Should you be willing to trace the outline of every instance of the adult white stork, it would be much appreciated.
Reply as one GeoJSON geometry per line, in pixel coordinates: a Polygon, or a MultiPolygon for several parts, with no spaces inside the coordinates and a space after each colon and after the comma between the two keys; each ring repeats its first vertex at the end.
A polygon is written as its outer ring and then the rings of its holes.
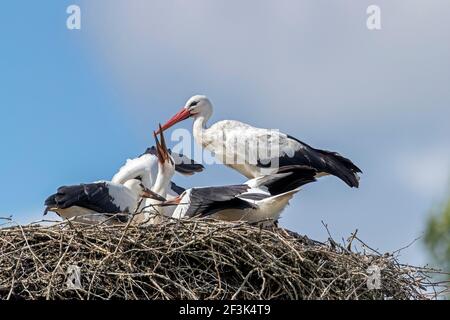
{"type": "Polygon", "coordinates": [[[123,223],[128,221],[132,214],[136,213],[142,197],[151,197],[164,200],[154,193],[144,187],[140,181],[136,179],[132,179],[120,184],[107,181],[101,181],[92,183],[59,187],[57,192],[46,199],[45,204],[46,207],[44,215],[49,211],[55,212],[60,216],[64,218],[90,224],[107,223],[123,223]]]}
{"type": "Polygon", "coordinates": [[[293,137],[275,130],[257,128],[238,121],[229,120],[219,121],[208,128],[207,123],[213,112],[212,104],[206,96],[197,95],[190,98],[182,109],[163,126],[161,130],[166,130],[179,122],[191,117],[194,118],[193,133],[195,141],[211,152],[226,165],[238,171],[249,179],[278,172],[278,168],[293,165],[299,165],[308,167],[316,171],[316,177],[327,175],[333,175],[338,177],[351,187],[359,187],[358,173],[362,171],[348,159],[335,152],[316,149],[293,137]]]}
{"type": "Polygon", "coordinates": [[[187,190],[177,198],[165,202],[166,205],[177,205],[172,217],[178,219],[192,217],[209,217],[220,220],[231,221],[244,221],[250,223],[261,223],[265,225],[276,222],[294,194],[300,191],[300,187],[308,183],[315,181],[315,170],[299,166],[281,168],[280,173],[254,178],[241,185],[235,185],[211,187],[192,188],[187,190]]]}

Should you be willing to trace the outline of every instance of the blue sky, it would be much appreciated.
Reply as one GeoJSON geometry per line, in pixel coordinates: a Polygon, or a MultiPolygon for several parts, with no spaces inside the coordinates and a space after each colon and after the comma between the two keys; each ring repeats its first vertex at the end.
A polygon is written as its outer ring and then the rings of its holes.
{"type": "MultiPolygon", "coordinates": [[[[127,158],[137,156],[152,142],[151,131],[175,112],[193,94],[202,93],[209,96],[216,109],[212,120],[237,119],[262,127],[278,128],[319,148],[335,150],[352,159],[364,172],[359,190],[352,190],[336,179],[328,177],[304,189],[283,214],[282,225],[321,241],[327,237],[321,221],[326,221],[337,240],[347,236],[356,229],[367,242],[383,251],[398,249],[422,234],[426,216],[431,208],[438,205],[448,192],[450,160],[450,92],[448,88],[450,80],[450,2],[442,0],[423,1],[327,1],[319,0],[291,1],[161,1],[25,1],[3,2],[1,12],[0,143],[3,148],[0,169],[4,182],[0,187],[1,198],[0,216],[13,215],[18,222],[25,222],[40,219],[45,198],[61,185],[109,179],[127,158]],[[375,2],[381,7],[382,31],[369,31],[366,27],[366,8],[375,2]],[[77,3],[82,9],[82,30],[71,31],[66,28],[66,7],[77,3]]],[[[218,165],[207,168],[206,172],[189,179],[177,177],[177,182],[187,186],[244,182],[243,176],[218,165]]],[[[403,253],[402,259],[407,262],[422,264],[428,261],[421,245],[417,244],[403,253]]],[[[191,128],[188,120],[179,127],[191,128]]]]}

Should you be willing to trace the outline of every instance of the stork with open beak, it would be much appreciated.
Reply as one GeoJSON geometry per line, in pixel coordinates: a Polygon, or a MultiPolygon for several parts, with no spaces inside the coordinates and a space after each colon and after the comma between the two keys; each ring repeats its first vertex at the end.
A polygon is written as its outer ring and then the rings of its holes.
{"type": "Polygon", "coordinates": [[[308,168],[298,167],[285,167],[276,174],[258,177],[239,185],[192,188],[187,190],[178,197],[164,203],[168,206],[175,205],[176,207],[172,217],[177,219],[193,217],[209,217],[220,220],[231,221],[241,221],[266,225],[275,223],[279,218],[284,208],[288,205],[289,201],[300,189],[305,184],[315,181],[315,170],[308,168]]]}
{"type": "Polygon", "coordinates": [[[175,163],[173,158],[169,153],[162,130],[161,130],[160,137],[161,141],[159,141],[156,132],[154,132],[154,136],[156,145],[156,154],[158,161],[158,169],[156,179],[151,191],[159,196],[159,198],[154,197],[146,199],[145,206],[140,214],[135,219],[135,223],[143,225],[156,224],[160,222],[163,216],[171,216],[174,209],[166,206],[161,206],[161,202],[165,201],[171,186],[171,180],[175,172],[175,163]]]}
{"type": "MultiPolygon", "coordinates": [[[[131,179],[141,180],[143,185],[150,190],[155,183],[158,172],[158,165],[157,148],[153,146],[146,150],[143,154],[136,158],[127,160],[125,165],[121,167],[117,173],[112,178],[111,182],[115,183],[122,184],[131,179]]],[[[175,163],[175,171],[185,176],[189,176],[204,171],[204,166],[195,162],[184,155],[173,152],[168,148],[168,152],[175,163]]],[[[182,193],[185,190],[171,181],[168,193],[169,198],[175,197],[182,193]]]]}
{"type": "Polygon", "coordinates": [[[162,130],[166,130],[179,122],[189,118],[194,118],[193,134],[197,143],[211,152],[226,165],[236,170],[250,179],[264,175],[276,173],[279,169],[287,166],[298,165],[309,168],[316,171],[316,177],[327,175],[333,175],[339,178],[351,187],[358,187],[361,170],[348,159],[335,152],[316,149],[293,137],[275,130],[257,128],[238,121],[229,120],[219,121],[208,128],[207,123],[213,112],[212,104],[206,96],[197,95],[190,98],[181,110],[162,126],[162,130]],[[271,154],[269,146],[277,145],[276,154],[271,154]],[[261,150],[261,146],[267,149],[261,150]]]}

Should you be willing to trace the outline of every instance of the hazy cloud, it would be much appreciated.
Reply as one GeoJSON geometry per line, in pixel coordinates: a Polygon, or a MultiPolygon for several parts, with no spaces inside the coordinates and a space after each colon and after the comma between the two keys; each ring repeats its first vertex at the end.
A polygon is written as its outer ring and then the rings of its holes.
{"type": "Polygon", "coordinates": [[[446,1],[377,1],[382,11],[383,27],[381,31],[368,31],[365,23],[368,1],[283,1],[210,1],[204,0],[182,1],[117,1],[86,1],[89,33],[98,48],[98,52],[121,82],[124,90],[131,94],[139,101],[136,105],[145,108],[143,103],[163,93],[172,96],[164,101],[181,100],[196,92],[206,90],[223,107],[235,112],[244,108],[258,108],[258,117],[269,116],[275,107],[280,113],[300,114],[304,121],[322,121],[333,125],[337,118],[343,122],[352,122],[363,117],[365,122],[395,116],[414,110],[438,110],[446,112],[450,96],[448,89],[450,61],[442,57],[450,56],[450,43],[444,40],[450,38],[450,3],[446,1]]]}
{"type": "Polygon", "coordinates": [[[446,192],[450,186],[450,149],[438,145],[436,146],[429,146],[419,147],[415,150],[401,153],[397,158],[395,170],[407,190],[411,190],[415,195],[426,198],[431,198],[437,200],[444,197],[446,192]]]}

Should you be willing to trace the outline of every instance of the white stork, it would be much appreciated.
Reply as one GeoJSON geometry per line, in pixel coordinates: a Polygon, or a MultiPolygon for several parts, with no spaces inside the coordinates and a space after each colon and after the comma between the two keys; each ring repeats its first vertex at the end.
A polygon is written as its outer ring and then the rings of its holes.
{"type": "Polygon", "coordinates": [[[316,177],[327,175],[333,175],[338,177],[351,187],[358,187],[361,170],[348,159],[335,152],[316,149],[293,137],[275,130],[271,130],[253,127],[247,124],[238,121],[228,120],[220,121],[208,127],[207,122],[212,115],[213,109],[211,102],[206,96],[197,95],[190,98],[182,109],[163,126],[161,130],[166,130],[177,123],[191,117],[194,119],[193,128],[193,133],[195,141],[211,152],[226,165],[238,171],[249,179],[278,172],[278,168],[294,165],[306,166],[316,171],[316,177]],[[269,149],[278,151],[271,155],[269,149]]]}
{"type": "Polygon", "coordinates": [[[49,211],[55,212],[60,216],[64,218],[90,224],[107,223],[123,223],[128,221],[129,217],[137,211],[141,197],[149,197],[162,199],[156,194],[144,187],[138,179],[127,180],[124,184],[119,184],[107,181],[99,181],[93,183],[59,187],[57,192],[46,199],[45,204],[46,207],[44,215],[49,211]]]}
{"type": "Polygon", "coordinates": [[[241,185],[235,185],[211,187],[192,188],[187,190],[177,198],[165,202],[165,205],[177,205],[172,217],[177,219],[193,217],[209,217],[220,220],[231,221],[244,221],[250,223],[261,223],[264,225],[275,223],[279,218],[281,213],[288,204],[293,195],[299,191],[301,186],[311,182],[315,181],[315,170],[299,166],[284,167],[280,173],[254,178],[241,185]]]}
{"type": "MultiPolygon", "coordinates": [[[[126,162],[113,177],[111,181],[114,183],[123,184],[127,181],[133,179],[141,180],[144,187],[152,190],[156,182],[159,170],[158,152],[156,147],[152,146],[146,150],[143,154],[136,158],[127,160],[126,162]]],[[[197,163],[182,154],[175,153],[168,149],[168,152],[174,164],[174,169],[181,174],[187,176],[203,171],[204,169],[203,165],[197,163]]],[[[168,200],[174,198],[181,194],[185,189],[177,185],[171,180],[170,185],[166,196],[168,200]]],[[[154,199],[145,198],[142,207],[151,208],[154,204],[154,199]]],[[[175,208],[166,208],[167,214],[171,215],[170,209],[171,211],[175,208]]],[[[136,221],[141,220],[137,216],[136,221]]]]}
{"type": "MultiPolygon", "coordinates": [[[[158,172],[158,163],[157,150],[155,146],[152,146],[145,151],[145,153],[136,158],[127,160],[125,165],[121,167],[117,173],[112,178],[111,182],[115,183],[122,184],[131,179],[136,179],[141,180],[143,185],[148,189],[152,188],[156,180],[158,172]]],[[[181,154],[175,153],[168,149],[168,152],[171,156],[175,164],[175,170],[180,174],[188,176],[204,170],[203,165],[195,163],[194,161],[181,154]]],[[[173,181],[168,192],[169,196],[176,197],[184,191],[184,188],[178,186],[173,181]]]]}
{"type": "Polygon", "coordinates": [[[134,223],[142,225],[158,224],[161,220],[162,216],[166,216],[170,217],[173,213],[174,207],[169,207],[161,205],[165,200],[168,195],[172,198],[175,198],[179,194],[173,195],[174,191],[171,187],[173,184],[171,180],[175,172],[175,161],[167,149],[163,132],[161,132],[161,142],[159,142],[156,133],[154,134],[156,145],[156,154],[158,166],[155,182],[152,187],[152,192],[158,196],[154,197],[149,197],[135,219],[134,223]]]}

